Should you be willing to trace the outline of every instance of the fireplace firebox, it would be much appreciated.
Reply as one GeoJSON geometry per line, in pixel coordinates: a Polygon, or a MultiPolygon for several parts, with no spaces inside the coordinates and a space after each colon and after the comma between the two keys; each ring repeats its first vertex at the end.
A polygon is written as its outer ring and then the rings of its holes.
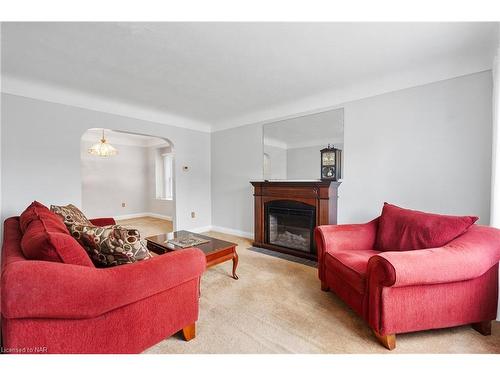
{"type": "Polygon", "coordinates": [[[315,254],[315,248],[313,238],[313,233],[315,226],[315,207],[304,203],[286,200],[269,201],[265,205],[265,234],[266,242],[270,244],[283,247],[308,254],[315,254]]]}

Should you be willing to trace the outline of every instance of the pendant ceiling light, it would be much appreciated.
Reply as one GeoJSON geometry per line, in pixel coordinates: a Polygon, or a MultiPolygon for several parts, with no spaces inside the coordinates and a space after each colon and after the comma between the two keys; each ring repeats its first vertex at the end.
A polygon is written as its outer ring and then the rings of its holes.
{"type": "Polygon", "coordinates": [[[103,128],[102,134],[102,138],[99,143],[94,144],[93,146],[88,149],[88,152],[93,155],[104,157],[113,156],[117,154],[118,152],[115,147],[108,143],[104,136],[104,130],[103,128]]]}

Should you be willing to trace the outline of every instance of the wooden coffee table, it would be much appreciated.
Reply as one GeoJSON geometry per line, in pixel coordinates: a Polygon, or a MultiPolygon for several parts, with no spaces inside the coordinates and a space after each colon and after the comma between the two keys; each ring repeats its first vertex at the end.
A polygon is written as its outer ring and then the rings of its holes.
{"type": "MultiPolygon", "coordinates": [[[[173,238],[182,237],[191,235],[210,241],[205,243],[194,246],[205,253],[207,264],[207,268],[232,259],[233,264],[232,271],[232,277],[237,280],[236,270],[238,263],[238,255],[236,251],[237,244],[230,242],[221,240],[211,237],[187,231],[178,231],[173,233],[173,238]]],[[[173,251],[183,249],[167,242],[167,236],[171,234],[166,233],[148,237],[146,238],[148,251],[149,250],[157,254],[162,254],[173,251]]]]}

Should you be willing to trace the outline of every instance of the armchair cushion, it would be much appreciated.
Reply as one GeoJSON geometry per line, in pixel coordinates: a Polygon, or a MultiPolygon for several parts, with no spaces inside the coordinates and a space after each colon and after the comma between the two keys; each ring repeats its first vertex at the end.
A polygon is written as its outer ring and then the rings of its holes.
{"type": "Polygon", "coordinates": [[[391,204],[385,203],[379,221],[376,242],[376,249],[383,251],[402,251],[442,247],[465,232],[468,228],[479,219],[475,216],[455,216],[434,214],[401,208],[391,204]]]}
{"type": "Polygon", "coordinates": [[[367,272],[368,260],[373,256],[379,254],[379,251],[371,250],[337,250],[335,251],[327,251],[325,255],[325,265],[327,269],[335,274],[359,293],[364,294],[366,287],[367,272]]]}
{"type": "Polygon", "coordinates": [[[369,272],[376,276],[377,282],[384,286],[393,286],[398,287],[416,285],[427,285],[465,281],[473,279],[481,276],[498,263],[500,256],[500,231],[484,226],[474,225],[466,233],[440,248],[425,249],[408,252],[382,252],[370,259],[369,272]]]}

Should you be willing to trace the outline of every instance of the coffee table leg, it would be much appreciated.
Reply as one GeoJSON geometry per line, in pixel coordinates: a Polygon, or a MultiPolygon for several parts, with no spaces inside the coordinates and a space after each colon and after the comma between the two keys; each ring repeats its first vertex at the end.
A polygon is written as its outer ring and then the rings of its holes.
{"type": "Polygon", "coordinates": [[[238,255],[235,250],[234,252],[232,262],[233,260],[232,277],[236,280],[240,279],[239,278],[236,274],[236,270],[238,263],[238,255]]]}

